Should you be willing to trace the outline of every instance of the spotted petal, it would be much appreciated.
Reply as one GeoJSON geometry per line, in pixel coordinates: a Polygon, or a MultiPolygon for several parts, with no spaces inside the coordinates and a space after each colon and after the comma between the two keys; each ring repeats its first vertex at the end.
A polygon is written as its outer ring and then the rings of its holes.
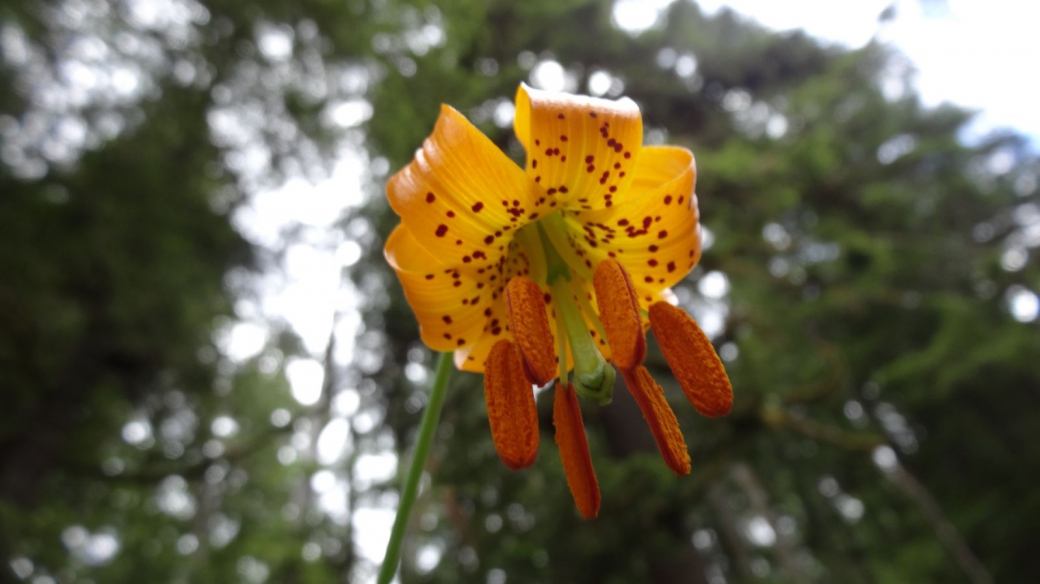
{"type": "Polygon", "coordinates": [[[698,212],[694,192],[696,172],[692,153],[682,147],[644,147],[634,170],[629,199],[623,204],[598,210],[582,210],[564,214],[567,230],[571,235],[568,242],[555,242],[557,246],[568,245],[575,252],[573,256],[564,253],[564,258],[580,257],[583,265],[572,265],[575,270],[584,269],[607,258],[615,258],[630,273],[644,310],[653,301],[660,300],[665,290],[682,279],[700,259],[701,243],[698,212]]]}
{"type": "Polygon", "coordinates": [[[481,336],[493,310],[493,304],[499,304],[500,318],[504,321],[504,304],[499,297],[492,300],[493,293],[481,279],[484,276],[472,270],[462,270],[443,261],[426,250],[406,226],[400,224],[388,238],[384,252],[388,262],[398,275],[408,301],[420,325],[420,333],[424,343],[432,349],[440,351],[455,350],[473,343],[481,336]]]}
{"type": "Polygon", "coordinates": [[[537,212],[524,172],[509,159],[485,136],[457,111],[448,106],[443,106],[434,131],[417,152],[413,161],[389,180],[387,190],[389,202],[404,224],[427,252],[449,266],[460,264],[494,264],[499,260],[516,230],[528,223],[537,212]]]}
{"type": "Polygon", "coordinates": [[[632,181],[632,170],[638,158],[642,142],[642,124],[639,110],[634,102],[626,98],[615,101],[541,91],[521,85],[516,96],[515,133],[527,151],[526,172],[558,208],[601,209],[622,203],[632,181]]]}

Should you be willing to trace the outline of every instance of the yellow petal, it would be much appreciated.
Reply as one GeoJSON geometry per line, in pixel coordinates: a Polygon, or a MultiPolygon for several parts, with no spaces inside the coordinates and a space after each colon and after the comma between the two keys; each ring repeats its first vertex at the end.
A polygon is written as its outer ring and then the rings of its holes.
{"type": "Polygon", "coordinates": [[[513,234],[538,214],[524,173],[460,113],[448,106],[443,106],[432,134],[417,152],[413,161],[390,179],[387,188],[389,202],[404,224],[426,250],[447,265],[478,262],[494,264],[500,258],[513,234]]]}
{"type": "Polygon", "coordinates": [[[660,300],[662,292],[682,279],[699,260],[701,249],[701,240],[694,186],[696,173],[693,155],[686,149],[675,147],[646,147],[642,151],[636,165],[630,195],[625,203],[595,211],[582,211],[564,216],[568,232],[577,254],[593,265],[607,258],[617,259],[631,276],[641,304],[646,309],[652,301],[660,300]]]}
{"type": "Polygon", "coordinates": [[[642,123],[638,106],[628,98],[615,101],[536,90],[521,84],[516,97],[515,133],[527,151],[526,172],[548,198],[550,209],[569,207],[580,209],[599,209],[619,204],[632,181],[633,168],[639,156],[642,140],[642,123]]]}
{"type": "MultiPolygon", "coordinates": [[[[407,299],[420,325],[420,333],[424,343],[432,349],[440,351],[454,350],[476,342],[489,322],[487,313],[498,296],[482,279],[488,274],[479,274],[473,269],[463,270],[446,264],[423,248],[407,227],[399,225],[388,238],[384,251],[387,261],[397,274],[407,299]]],[[[501,319],[505,321],[503,309],[501,319]]]]}

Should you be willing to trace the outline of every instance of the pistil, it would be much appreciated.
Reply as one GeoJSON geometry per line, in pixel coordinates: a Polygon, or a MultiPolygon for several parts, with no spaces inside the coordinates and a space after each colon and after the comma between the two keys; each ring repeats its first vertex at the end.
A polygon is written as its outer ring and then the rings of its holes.
{"type": "MultiPolygon", "coordinates": [[[[608,364],[599,351],[591,335],[582,312],[577,303],[570,286],[572,274],[567,264],[560,255],[540,222],[538,223],[547,265],[547,282],[551,291],[554,305],[566,336],[574,363],[574,371],[572,382],[575,390],[579,395],[593,400],[602,405],[610,404],[616,373],[613,367],[608,364]]],[[[561,377],[561,383],[566,383],[566,379],[561,377]]]]}

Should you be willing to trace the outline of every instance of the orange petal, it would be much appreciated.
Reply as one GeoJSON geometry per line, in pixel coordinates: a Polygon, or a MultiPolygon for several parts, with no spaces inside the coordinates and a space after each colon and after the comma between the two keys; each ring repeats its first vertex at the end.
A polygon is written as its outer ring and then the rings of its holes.
{"type": "Polygon", "coordinates": [[[639,155],[642,142],[642,122],[638,106],[628,98],[615,101],[536,90],[522,84],[517,93],[514,127],[518,138],[527,150],[527,175],[541,187],[552,203],[590,209],[609,207],[617,203],[632,181],[632,170],[639,155]]]}
{"type": "Polygon", "coordinates": [[[581,515],[587,519],[595,518],[598,514],[601,499],[597,481],[591,459],[581,413],[575,392],[569,384],[565,388],[560,384],[556,384],[553,417],[556,430],[556,438],[568,484],[577,507],[581,515]]]}
{"type": "Polygon", "coordinates": [[[566,213],[563,218],[567,237],[554,242],[557,246],[570,245],[575,247],[575,253],[593,266],[610,257],[621,263],[629,274],[644,308],[658,300],[661,292],[681,280],[699,260],[701,252],[701,235],[694,187],[696,175],[694,158],[690,151],[679,147],[649,146],[642,149],[634,171],[635,176],[626,198],[610,208],[591,210],[578,209],[576,214],[566,213]]]}
{"type": "Polygon", "coordinates": [[[554,341],[546,311],[546,295],[536,283],[523,276],[516,276],[511,279],[507,285],[505,292],[510,324],[521,354],[525,371],[530,381],[540,386],[547,384],[556,377],[556,355],[554,341]]]}
{"type": "Polygon", "coordinates": [[[537,414],[532,388],[525,376],[518,351],[513,343],[503,340],[495,344],[488,358],[484,381],[488,415],[493,440],[500,458],[509,468],[516,470],[530,466],[536,458],[539,440],[537,414]]]}
{"type": "Polygon", "coordinates": [[[679,476],[689,474],[691,468],[691,461],[685,442],[674,413],[664,397],[662,388],[655,382],[646,368],[641,365],[633,370],[621,370],[629,390],[637,402],[650,428],[665,462],[679,476]]]}
{"type": "Polygon", "coordinates": [[[486,327],[489,311],[494,303],[487,282],[481,280],[487,276],[441,263],[438,258],[425,250],[406,226],[400,224],[388,237],[384,252],[387,261],[397,274],[407,299],[420,325],[420,332],[423,342],[432,349],[439,351],[450,351],[465,347],[477,341],[486,327]]]}
{"type": "Polygon", "coordinates": [[[536,189],[530,187],[525,173],[461,114],[449,106],[442,106],[440,115],[432,133],[415,155],[415,159],[387,181],[387,194],[390,205],[426,250],[448,266],[496,265],[516,230],[532,220],[537,213],[536,189]]]}
{"type": "Polygon", "coordinates": [[[593,282],[596,292],[599,312],[612,353],[615,365],[622,369],[630,369],[642,363],[646,353],[645,336],[639,310],[639,303],[629,275],[617,261],[609,259],[600,263],[595,272],[593,282]]]}
{"type": "Polygon", "coordinates": [[[733,399],[732,386],[723,366],[710,341],[692,318],[681,309],[667,303],[659,302],[650,306],[649,317],[656,337],[667,362],[687,397],[698,412],[711,418],[727,414],[731,410],[733,399]]]}

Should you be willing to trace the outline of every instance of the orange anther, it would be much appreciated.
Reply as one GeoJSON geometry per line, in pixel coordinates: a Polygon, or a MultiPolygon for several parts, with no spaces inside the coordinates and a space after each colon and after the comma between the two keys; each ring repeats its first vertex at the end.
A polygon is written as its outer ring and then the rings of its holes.
{"type": "Polygon", "coordinates": [[[581,413],[575,392],[569,384],[565,387],[558,383],[555,390],[553,418],[556,431],[556,438],[568,484],[577,507],[581,515],[587,519],[595,518],[598,514],[601,499],[597,481],[591,459],[581,413]]]}
{"type": "Polygon", "coordinates": [[[505,293],[510,323],[523,360],[524,371],[532,383],[543,386],[555,378],[557,365],[555,347],[545,306],[544,293],[538,285],[528,278],[518,276],[511,279],[506,288],[505,293]]]}
{"type": "Polygon", "coordinates": [[[723,366],[711,343],[695,321],[681,309],[664,302],[652,304],[649,311],[651,325],[666,360],[687,397],[698,412],[710,418],[725,415],[731,410],[733,399],[732,386],[723,366]]]}
{"type": "Polygon", "coordinates": [[[689,474],[691,467],[691,460],[675,414],[665,399],[662,388],[655,382],[647,369],[641,365],[634,369],[622,371],[627,386],[640,408],[656,441],[662,456],[667,465],[679,476],[689,474]]]}
{"type": "Polygon", "coordinates": [[[532,388],[523,371],[519,352],[513,343],[502,339],[494,345],[487,360],[484,381],[486,402],[491,431],[496,450],[502,460],[509,468],[516,470],[530,466],[537,456],[539,440],[537,413],[532,388]]]}
{"type": "Polygon", "coordinates": [[[622,370],[634,368],[642,363],[646,353],[645,337],[639,311],[637,296],[629,275],[619,263],[611,258],[603,261],[597,266],[593,280],[600,315],[608,342],[610,346],[614,363],[622,370]]]}

